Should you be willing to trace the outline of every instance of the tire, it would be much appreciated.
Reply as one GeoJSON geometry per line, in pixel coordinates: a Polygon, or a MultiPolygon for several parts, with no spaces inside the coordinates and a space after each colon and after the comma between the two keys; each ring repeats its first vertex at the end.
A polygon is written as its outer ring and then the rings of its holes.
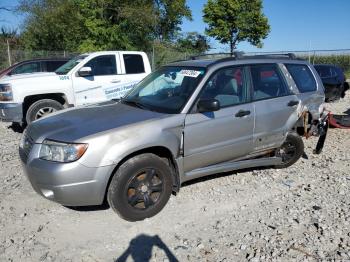
{"type": "Polygon", "coordinates": [[[38,101],[37,101],[31,105],[28,109],[26,113],[26,123],[29,124],[34,121],[39,119],[49,114],[63,109],[64,108],[62,104],[57,101],[50,99],[43,99],[38,101]]]}
{"type": "Polygon", "coordinates": [[[302,139],[298,134],[294,133],[289,133],[285,141],[282,145],[276,152],[276,156],[282,157],[282,164],[274,166],[276,167],[274,168],[281,169],[286,168],[291,166],[298,161],[303,154],[304,152],[304,144],[302,139]]]}
{"type": "Polygon", "coordinates": [[[146,219],[155,215],[161,211],[168,201],[172,192],[172,177],[171,179],[172,170],[162,159],[155,155],[150,153],[146,153],[131,158],[122,164],[118,169],[114,175],[109,186],[107,194],[107,200],[111,208],[122,218],[129,221],[137,221],[146,219]]]}
{"type": "Polygon", "coordinates": [[[340,91],[340,98],[345,98],[346,94],[345,93],[345,87],[346,86],[342,85],[340,91]]]}

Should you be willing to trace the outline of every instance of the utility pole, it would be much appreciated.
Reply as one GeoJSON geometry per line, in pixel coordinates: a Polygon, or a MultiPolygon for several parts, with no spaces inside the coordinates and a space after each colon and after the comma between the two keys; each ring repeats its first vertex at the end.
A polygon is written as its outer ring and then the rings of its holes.
{"type": "Polygon", "coordinates": [[[7,47],[8,58],[9,66],[13,65],[12,64],[11,60],[10,47],[9,41],[10,40],[6,39],[7,47]]]}
{"type": "Polygon", "coordinates": [[[153,6],[153,28],[154,32],[152,48],[152,70],[155,70],[155,49],[156,33],[156,3],[154,3],[153,6]]]}

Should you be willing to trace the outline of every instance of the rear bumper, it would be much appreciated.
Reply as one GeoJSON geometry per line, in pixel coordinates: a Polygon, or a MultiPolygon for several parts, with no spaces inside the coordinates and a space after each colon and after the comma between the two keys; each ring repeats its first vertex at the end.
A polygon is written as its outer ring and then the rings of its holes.
{"type": "Polygon", "coordinates": [[[23,114],[22,103],[0,103],[0,121],[9,122],[17,122],[21,123],[23,118],[23,114]]]}
{"type": "Polygon", "coordinates": [[[32,149],[28,157],[22,149],[20,149],[20,155],[23,169],[34,190],[40,195],[47,199],[61,204],[67,206],[78,206],[99,205],[103,203],[109,179],[113,169],[114,168],[110,166],[93,168],[89,168],[77,162],[69,163],[59,163],[42,160],[37,158],[36,155],[40,147],[40,145],[35,144],[32,149]]]}

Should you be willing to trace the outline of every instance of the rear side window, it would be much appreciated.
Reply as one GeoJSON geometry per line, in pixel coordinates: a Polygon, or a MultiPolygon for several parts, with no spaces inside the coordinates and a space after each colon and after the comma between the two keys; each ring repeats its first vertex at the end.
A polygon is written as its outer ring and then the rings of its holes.
{"type": "Polygon", "coordinates": [[[45,62],[46,64],[46,68],[47,72],[52,72],[56,71],[59,67],[66,63],[68,61],[47,61],[45,62]]]}
{"type": "Polygon", "coordinates": [[[286,66],[289,72],[297,85],[298,88],[301,93],[311,92],[317,90],[317,85],[314,77],[308,66],[304,65],[292,64],[286,64],[286,66]]]}
{"type": "Polygon", "coordinates": [[[117,74],[116,64],[116,60],[115,55],[103,55],[101,56],[95,57],[85,64],[85,67],[91,67],[93,75],[95,76],[108,75],[113,75],[117,74]]]}
{"type": "Polygon", "coordinates": [[[288,89],[287,89],[284,81],[276,64],[262,64],[260,65],[255,65],[251,66],[251,72],[253,83],[254,88],[253,99],[256,100],[268,99],[278,97],[289,95],[288,89]]]}
{"type": "Polygon", "coordinates": [[[11,74],[19,74],[30,73],[39,72],[41,71],[40,62],[31,62],[33,63],[29,63],[21,65],[17,67],[13,70],[12,69],[11,74]]]}
{"type": "Polygon", "coordinates": [[[143,59],[141,55],[131,54],[124,54],[123,57],[125,65],[126,74],[135,74],[144,73],[145,71],[143,60],[143,59]]]}

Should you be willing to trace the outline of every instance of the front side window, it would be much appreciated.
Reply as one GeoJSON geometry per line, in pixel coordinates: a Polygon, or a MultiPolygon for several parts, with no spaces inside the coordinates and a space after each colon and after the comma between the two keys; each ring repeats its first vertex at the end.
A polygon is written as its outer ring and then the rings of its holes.
{"type": "Polygon", "coordinates": [[[133,54],[124,54],[123,57],[125,65],[126,74],[134,74],[145,73],[143,58],[141,55],[133,54]]]}
{"type": "Polygon", "coordinates": [[[298,88],[301,93],[316,91],[317,87],[315,79],[312,73],[308,67],[309,66],[297,64],[286,64],[287,68],[298,88]]]}
{"type": "Polygon", "coordinates": [[[227,107],[236,105],[247,102],[249,97],[247,91],[248,89],[246,88],[245,81],[244,69],[241,67],[235,67],[231,68],[227,68],[221,69],[214,73],[204,87],[199,99],[215,99],[219,101],[221,107],[227,107]]]}
{"type": "Polygon", "coordinates": [[[40,62],[35,62],[33,63],[29,63],[22,65],[21,65],[14,69],[11,73],[11,75],[18,74],[30,73],[39,72],[41,71],[40,66],[40,62]]]}
{"type": "Polygon", "coordinates": [[[138,84],[122,101],[124,103],[159,112],[173,114],[180,113],[205,73],[205,68],[183,67],[164,67],[159,70],[154,72],[138,84]]]}
{"type": "Polygon", "coordinates": [[[284,96],[288,95],[289,93],[285,83],[283,80],[278,68],[276,64],[262,64],[260,65],[255,65],[251,66],[251,72],[254,91],[253,94],[253,98],[255,101],[258,100],[267,99],[284,96]]]}
{"type": "Polygon", "coordinates": [[[70,60],[66,63],[64,64],[55,71],[56,74],[61,75],[65,75],[67,74],[74,68],[84,60],[87,56],[88,55],[80,55],[82,56],[78,56],[70,60]]]}
{"type": "Polygon", "coordinates": [[[86,67],[91,67],[92,71],[92,74],[95,76],[109,75],[113,75],[117,74],[116,62],[116,58],[115,55],[101,55],[103,56],[99,56],[92,59],[83,66],[86,67]]]}

